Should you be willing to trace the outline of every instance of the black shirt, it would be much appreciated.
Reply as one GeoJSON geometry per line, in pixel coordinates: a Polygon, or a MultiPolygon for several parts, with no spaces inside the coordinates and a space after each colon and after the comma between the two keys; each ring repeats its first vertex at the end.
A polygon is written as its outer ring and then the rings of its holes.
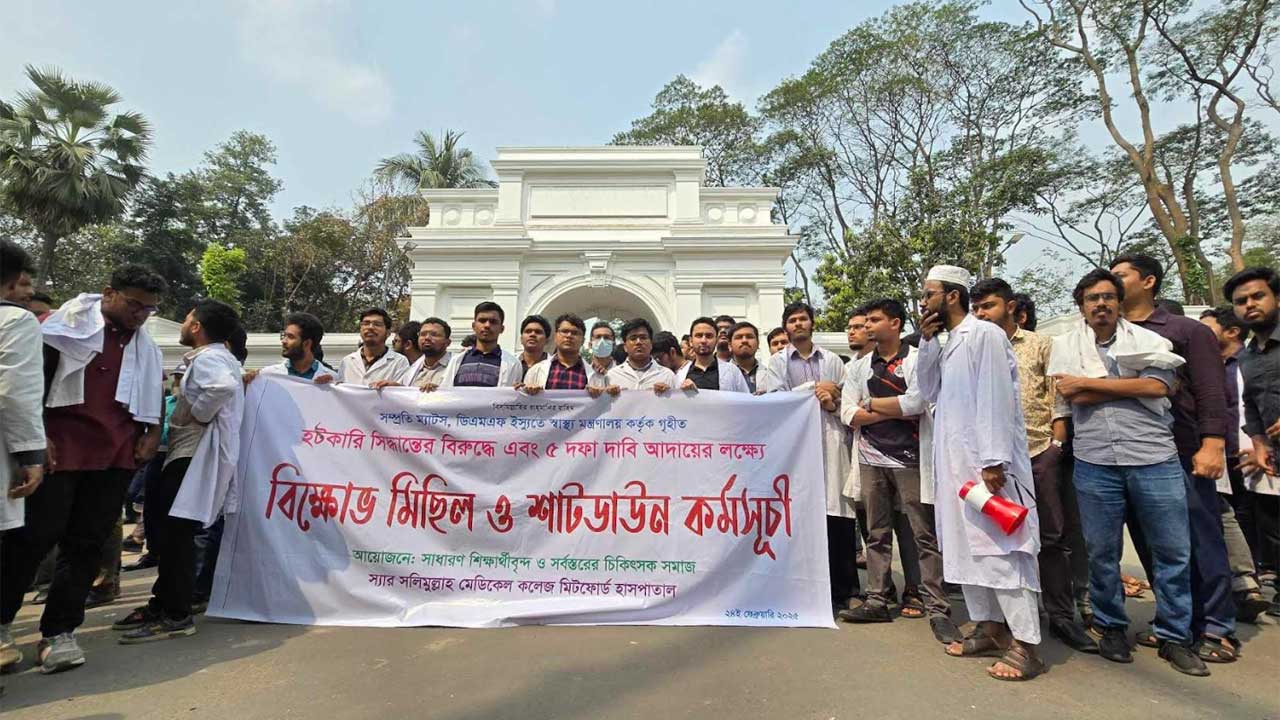
{"type": "MultiPolygon", "coordinates": [[[[1256,332],[1239,358],[1239,368],[1244,381],[1244,426],[1246,433],[1252,436],[1265,435],[1266,429],[1280,419],[1280,323],[1266,337],[1260,337],[1256,332]]],[[[1273,447],[1280,446],[1273,442],[1273,447]]]]}
{"type": "Polygon", "coordinates": [[[719,361],[714,358],[706,370],[700,370],[695,362],[691,363],[685,379],[692,380],[696,387],[702,390],[719,390],[719,361]]]}
{"type": "MultiPolygon", "coordinates": [[[[861,427],[861,433],[864,439],[883,455],[908,467],[919,466],[919,419],[892,419],[861,427]]],[[[871,376],[867,382],[867,391],[874,398],[897,397],[907,392],[905,361],[911,347],[903,343],[897,354],[887,360],[874,350],[871,355],[871,376]]]]}

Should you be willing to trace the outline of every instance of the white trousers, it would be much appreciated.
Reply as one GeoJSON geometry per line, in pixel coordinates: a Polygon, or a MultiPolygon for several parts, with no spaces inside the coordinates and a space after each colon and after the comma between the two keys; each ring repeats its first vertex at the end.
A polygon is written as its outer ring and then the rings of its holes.
{"type": "Polygon", "coordinates": [[[1011,589],[999,589],[967,584],[961,585],[970,620],[976,621],[989,621],[1006,623],[1015,639],[1028,645],[1038,645],[1041,641],[1041,634],[1037,595],[1034,591],[1023,588],[1011,589]]]}

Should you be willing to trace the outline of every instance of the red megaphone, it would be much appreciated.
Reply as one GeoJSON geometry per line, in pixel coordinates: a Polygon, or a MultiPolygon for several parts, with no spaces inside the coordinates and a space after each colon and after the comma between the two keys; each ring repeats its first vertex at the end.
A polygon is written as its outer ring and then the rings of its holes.
{"type": "Polygon", "coordinates": [[[971,480],[962,486],[958,494],[965,503],[974,509],[983,513],[996,522],[1006,535],[1012,535],[1023,523],[1028,513],[1028,509],[1001,496],[991,493],[984,484],[971,480]]]}

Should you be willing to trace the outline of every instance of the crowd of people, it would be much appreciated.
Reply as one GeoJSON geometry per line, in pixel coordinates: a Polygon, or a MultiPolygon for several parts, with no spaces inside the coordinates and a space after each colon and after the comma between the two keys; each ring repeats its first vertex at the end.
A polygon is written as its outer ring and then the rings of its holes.
{"type": "Polygon", "coordinates": [[[388,311],[373,307],[359,314],[360,346],[331,365],[324,360],[324,326],[310,313],[289,314],[280,335],[282,361],[256,371],[244,370],[246,332],[232,306],[202,299],[185,315],[179,341],[190,350],[170,369],[143,325],[162,302],[167,283],[146,266],[122,265],[101,293],[79,295],[56,307],[32,290],[30,257],[16,244],[0,240],[0,481],[0,669],[15,670],[24,659],[10,626],[45,564],[47,579],[34,662],[49,674],[85,664],[75,635],[88,607],[118,598],[121,546],[147,552],[133,567],[157,567],[151,599],[112,625],[124,645],[192,635],[208,598],[220,543],[222,514],[232,483],[246,386],[262,373],[383,388],[511,387],[532,395],[549,390],[589,393],[805,392],[819,404],[832,611],[843,623],[866,624],[928,617],[931,633],[949,656],[995,656],[987,672],[999,680],[1028,680],[1046,671],[1038,651],[1042,628],[1075,651],[1131,663],[1135,645],[1153,647],[1175,670],[1197,677],[1242,657],[1235,625],[1280,612],[1274,593],[1278,545],[1277,466],[1280,462],[1280,277],[1270,268],[1244,269],[1222,285],[1228,304],[1193,319],[1160,297],[1164,267],[1146,255],[1124,255],[1081,278],[1072,295],[1081,317],[1061,336],[1038,335],[1034,302],[997,277],[974,282],[966,269],[941,264],[930,270],[918,297],[922,315],[907,336],[908,312],[897,298],[872,299],[848,318],[848,356],[815,345],[813,307],[793,302],[761,344],[759,327],[728,316],[696,318],[682,337],[637,318],[615,328],[570,314],[522,319],[517,353],[499,346],[506,314],[494,301],[476,305],[469,336],[453,351],[453,327],[437,316],[396,325],[388,311]],[[1124,600],[1150,589],[1156,598],[1155,622],[1131,635],[1124,600]],[[982,511],[996,496],[1027,509],[1026,520],[1010,528],[982,511]],[[1121,575],[1126,529],[1148,580],[1121,575]],[[141,513],[135,533],[123,540],[121,511],[141,513]],[[976,625],[963,635],[952,616],[958,601],[976,625]],[[894,540],[904,587],[894,587],[894,540]]]}

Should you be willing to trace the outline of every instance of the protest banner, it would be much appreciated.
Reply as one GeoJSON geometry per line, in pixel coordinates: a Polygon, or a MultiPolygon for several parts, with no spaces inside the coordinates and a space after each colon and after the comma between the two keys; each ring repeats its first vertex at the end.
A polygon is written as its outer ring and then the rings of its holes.
{"type": "Polygon", "coordinates": [[[208,615],[261,621],[332,625],[485,627],[526,624],[632,624],[797,626],[832,627],[817,403],[811,394],[780,393],[759,397],[731,393],[670,391],[664,398],[639,390],[593,399],[581,390],[527,394],[511,389],[465,389],[420,393],[415,389],[323,386],[281,376],[259,376],[248,392],[233,512],[229,512],[208,615]]]}

